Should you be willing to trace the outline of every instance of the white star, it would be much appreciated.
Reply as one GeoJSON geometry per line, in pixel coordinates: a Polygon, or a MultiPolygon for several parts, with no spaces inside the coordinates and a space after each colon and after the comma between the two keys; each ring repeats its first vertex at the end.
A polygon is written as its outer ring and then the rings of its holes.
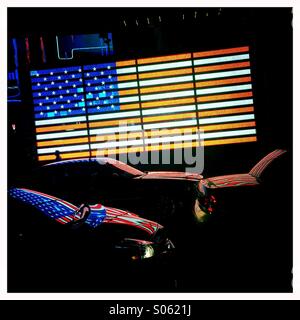
{"type": "Polygon", "coordinates": [[[68,109],[68,112],[71,112],[71,109],[68,109]]]}
{"type": "Polygon", "coordinates": [[[99,78],[95,77],[94,76],[94,80],[97,80],[99,78]]]}
{"type": "Polygon", "coordinates": [[[99,100],[99,97],[96,97],[96,100],[99,100]]]}
{"type": "Polygon", "coordinates": [[[92,105],[92,102],[90,102],[89,105],[92,105]]]}
{"type": "Polygon", "coordinates": [[[112,78],[109,74],[108,78],[111,79],[112,78]]]}
{"type": "Polygon", "coordinates": [[[36,76],[39,77],[39,74],[37,72],[36,76]]]}
{"type": "Polygon", "coordinates": [[[102,85],[106,84],[104,83],[106,82],[102,81],[102,85]]]}
{"type": "Polygon", "coordinates": [[[82,101],[84,101],[83,97],[81,100],[82,101]]]}
{"type": "Polygon", "coordinates": [[[78,69],[78,72],[82,72],[82,70],[80,69],[78,69]]]}
{"type": "Polygon", "coordinates": [[[77,107],[78,105],[76,102],[75,106],[77,107]]]}
{"type": "Polygon", "coordinates": [[[98,105],[97,109],[99,110],[100,108],[98,105]]]}
{"type": "Polygon", "coordinates": [[[64,73],[67,74],[67,70],[65,70],[64,73]]]}
{"type": "Polygon", "coordinates": [[[82,78],[80,78],[79,81],[82,82],[82,78]]]}
{"type": "Polygon", "coordinates": [[[56,102],[56,101],[54,101],[53,103],[55,106],[56,102]]]}
{"type": "Polygon", "coordinates": [[[66,93],[69,93],[69,90],[66,90],[66,93]]]}
{"type": "Polygon", "coordinates": [[[85,108],[82,108],[82,111],[85,111],[85,108]]]}
{"type": "Polygon", "coordinates": [[[54,82],[52,80],[51,85],[54,85],[54,82]]]}
{"type": "Polygon", "coordinates": [[[46,87],[45,90],[46,91],[49,89],[46,87]]]}
{"type": "Polygon", "coordinates": [[[96,71],[96,67],[94,67],[93,70],[96,71]]]}
{"type": "Polygon", "coordinates": [[[65,83],[68,83],[68,80],[65,80],[65,83]]]}
{"type": "Polygon", "coordinates": [[[49,100],[49,97],[46,97],[46,100],[49,100]]]}
{"type": "Polygon", "coordinates": [[[62,86],[59,86],[59,89],[62,89],[62,86]]]}
{"type": "Polygon", "coordinates": [[[86,85],[90,86],[92,84],[89,83],[86,85]]]}
{"type": "Polygon", "coordinates": [[[70,103],[70,100],[67,100],[67,103],[70,103]]]}
{"type": "Polygon", "coordinates": [[[55,91],[54,92],[53,90],[52,95],[55,95],[55,91]]]}
{"type": "Polygon", "coordinates": [[[77,97],[77,94],[72,95],[75,97],[77,97]]]}
{"type": "Polygon", "coordinates": [[[47,107],[47,110],[51,109],[49,108],[51,107],[47,107]]]}
{"type": "Polygon", "coordinates": [[[102,71],[101,74],[102,75],[105,73],[102,71]]]}
{"type": "Polygon", "coordinates": [[[42,103],[39,103],[40,106],[42,106],[42,103]]]}
{"type": "Polygon", "coordinates": [[[110,98],[113,99],[115,97],[111,95],[110,98]]]}
{"type": "Polygon", "coordinates": [[[40,83],[38,83],[37,86],[40,86],[40,83]]]}
{"type": "Polygon", "coordinates": [[[60,96],[61,100],[63,97],[61,94],[60,96]]]}
{"type": "Polygon", "coordinates": [[[50,75],[53,75],[53,72],[50,72],[50,75]]]}
{"type": "Polygon", "coordinates": [[[54,112],[56,115],[57,111],[57,110],[55,110],[54,112]]]}
{"type": "Polygon", "coordinates": [[[59,79],[61,79],[61,76],[56,77],[59,79]]]}
{"type": "Polygon", "coordinates": [[[38,96],[41,96],[41,93],[38,93],[38,96]]]}
{"type": "Polygon", "coordinates": [[[75,88],[76,86],[74,83],[73,87],[75,88]]]}
{"type": "Polygon", "coordinates": [[[75,75],[72,75],[72,78],[75,78],[75,75]]]}
{"type": "Polygon", "coordinates": [[[110,65],[109,67],[108,65],[107,69],[111,69],[110,65]]]}
{"type": "Polygon", "coordinates": [[[44,80],[45,81],[48,79],[45,77],[44,80]]]}
{"type": "Polygon", "coordinates": [[[62,110],[64,107],[62,104],[61,106],[62,110]]]}
{"type": "Polygon", "coordinates": [[[40,115],[43,115],[43,112],[40,112],[40,115]]]}
{"type": "Polygon", "coordinates": [[[86,74],[89,78],[90,74],[89,73],[86,74]]]}

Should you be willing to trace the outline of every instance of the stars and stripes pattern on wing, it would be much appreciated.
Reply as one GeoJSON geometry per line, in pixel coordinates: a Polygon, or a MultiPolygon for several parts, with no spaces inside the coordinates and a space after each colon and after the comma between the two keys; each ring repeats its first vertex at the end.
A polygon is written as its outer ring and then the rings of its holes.
{"type": "Polygon", "coordinates": [[[65,201],[49,195],[36,191],[23,188],[11,188],[9,191],[9,196],[35,208],[44,214],[60,223],[65,224],[73,221],[73,215],[78,209],[77,207],[65,201]]]}
{"type": "Polygon", "coordinates": [[[199,132],[205,146],[256,141],[256,135],[250,62],[249,47],[234,48],[139,59],[56,69],[35,71],[31,71],[36,122],[38,153],[39,160],[55,160],[55,150],[59,150],[63,159],[91,156],[104,156],[121,153],[199,146],[199,132]],[[55,93],[50,97],[50,91],[55,93]]]}

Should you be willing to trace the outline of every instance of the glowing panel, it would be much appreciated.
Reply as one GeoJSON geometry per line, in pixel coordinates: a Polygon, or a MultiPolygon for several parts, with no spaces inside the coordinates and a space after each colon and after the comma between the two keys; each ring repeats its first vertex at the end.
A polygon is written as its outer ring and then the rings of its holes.
{"type": "Polygon", "coordinates": [[[54,160],[58,150],[62,159],[75,158],[84,156],[105,155],[138,151],[159,150],[196,146],[199,130],[205,131],[202,136],[205,146],[223,144],[252,142],[256,141],[256,135],[249,46],[234,48],[147,58],[71,67],[31,71],[38,155],[39,160],[54,160]]]}

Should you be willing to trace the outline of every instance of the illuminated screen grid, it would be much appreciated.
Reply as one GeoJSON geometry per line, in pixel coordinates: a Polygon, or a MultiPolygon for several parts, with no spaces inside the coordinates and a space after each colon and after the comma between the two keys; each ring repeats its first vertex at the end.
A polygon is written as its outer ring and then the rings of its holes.
{"type": "Polygon", "coordinates": [[[234,48],[141,59],[81,66],[75,66],[45,70],[31,71],[38,157],[40,161],[54,160],[57,149],[63,159],[108,155],[120,153],[169,149],[198,146],[199,127],[205,146],[256,141],[256,135],[251,78],[249,47],[234,48]]]}

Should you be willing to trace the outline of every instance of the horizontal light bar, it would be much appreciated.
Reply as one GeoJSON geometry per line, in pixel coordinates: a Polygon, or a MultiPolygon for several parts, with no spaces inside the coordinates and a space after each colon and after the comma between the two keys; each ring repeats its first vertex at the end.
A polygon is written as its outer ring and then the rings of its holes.
{"type": "Polygon", "coordinates": [[[183,121],[177,121],[160,123],[146,124],[144,124],[144,129],[147,129],[162,128],[163,125],[163,128],[176,127],[188,126],[192,126],[197,125],[197,120],[185,120],[183,121]]]}
{"type": "Polygon", "coordinates": [[[247,85],[242,85],[226,86],[214,88],[204,89],[197,89],[196,91],[197,95],[201,95],[217,93],[235,91],[239,91],[252,89],[252,85],[250,84],[245,84],[247,85]]]}
{"type": "Polygon", "coordinates": [[[186,90],[184,91],[172,92],[157,94],[145,95],[141,95],[141,100],[144,101],[156,100],[172,98],[181,97],[193,96],[194,94],[194,90],[186,90]]]}
{"type": "Polygon", "coordinates": [[[194,111],[196,110],[196,106],[194,105],[190,105],[188,106],[184,106],[170,107],[147,109],[143,109],[142,111],[142,115],[157,115],[169,113],[174,113],[188,111],[194,111]]]}
{"type": "Polygon", "coordinates": [[[244,99],[242,100],[235,100],[223,102],[208,103],[198,104],[197,106],[198,110],[210,109],[214,109],[223,107],[240,106],[245,105],[249,105],[253,104],[253,99],[244,99]]]}
{"type": "Polygon", "coordinates": [[[110,142],[91,144],[91,148],[94,149],[102,149],[116,147],[139,145],[143,145],[143,140],[126,140],[122,141],[110,142]]]}
{"type": "Polygon", "coordinates": [[[39,120],[35,121],[35,125],[38,126],[46,125],[57,124],[65,123],[80,122],[84,122],[87,120],[85,116],[80,116],[78,117],[69,117],[56,119],[44,120],[39,120]]]}
{"type": "Polygon", "coordinates": [[[165,56],[149,58],[138,59],[138,64],[144,64],[155,63],[171,61],[178,60],[190,59],[191,57],[191,53],[186,53],[188,54],[182,54],[165,56]]]}
{"type": "Polygon", "coordinates": [[[249,47],[247,46],[242,46],[244,47],[239,47],[224,49],[220,49],[214,50],[204,51],[193,53],[193,56],[194,58],[199,57],[216,56],[228,54],[244,52],[248,52],[249,51],[249,47]]]}
{"type": "Polygon", "coordinates": [[[74,137],[87,136],[88,134],[87,130],[77,130],[79,131],[61,132],[57,133],[39,134],[35,137],[37,137],[37,140],[43,140],[55,138],[61,138],[74,137]]]}
{"type": "Polygon", "coordinates": [[[141,72],[159,70],[163,70],[177,68],[183,67],[187,67],[192,66],[192,62],[191,60],[187,60],[187,61],[178,62],[164,63],[151,65],[143,66],[138,66],[138,71],[141,72]]]}
{"type": "Polygon", "coordinates": [[[145,143],[148,144],[165,142],[188,141],[194,140],[199,140],[200,134],[198,133],[199,134],[183,135],[175,136],[171,136],[155,138],[149,138],[145,139],[145,143]]]}
{"type": "Polygon", "coordinates": [[[196,74],[195,76],[195,80],[199,80],[210,79],[218,78],[231,77],[236,76],[249,74],[251,73],[250,69],[241,69],[243,70],[229,71],[223,72],[219,72],[200,74],[196,74]]]}
{"type": "Polygon", "coordinates": [[[139,96],[133,96],[131,97],[120,97],[119,99],[120,103],[133,102],[139,101],[139,96]]]}
{"type": "Polygon", "coordinates": [[[131,126],[124,126],[101,129],[95,129],[89,130],[91,135],[104,134],[108,133],[121,132],[139,131],[142,131],[142,129],[141,125],[133,125],[131,126]]]}
{"type": "Polygon", "coordinates": [[[111,113],[107,113],[94,115],[89,115],[88,118],[90,120],[104,120],[108,119],[125,118],[137,116],[140,116],[140,111],[127,111],[125,112],[116,113],[118,112],[111,113]]]}
{"type": "Polygon", "coordinates": [[[164,78],[149,80],[143,80],[139,81],[139,84],[141,87],[155,85],[164,84],[175,83],[184,82],[193,81],[193,76],[191,75],[189,76],[182,76],[178,77],[164,78]]]}
{"type": "Polygon", "coordinates": [[[256,129],[248,129],[244,130],[240,130],[228,131],[220,132],[206,133],[202,133],[201,138],[207,139],[225,137],[237,136],[248,135],[255,135],[256,133],[256,129]]]}
{"type": "Polygon", "coordinates": [[[52,148],[48,148],[38,149],[37,152],[39,154],[44,154],[55,153],[56,151],[63,152],[72,151],[89,150],[89,145],[87,144],[83,145],[79,145],[67,146],[60,147],[62,146],[57,146],[52,148]]]}
{"type": "Polygon", "coordinates": [[[137,72],[136,67],[127,67],[123,68],[120,68],[116,69],[117,74],[121,74],[120,75],[122,74],[135,73],[137,72]]]}
{"type": "Polygon", "coordinates": [[[242,54],[238,55],[234,55],[219,57],[215,58],[211,58],[195,59],[194,61],[194,65],[201,65],[218,63],[225,62],[236,61],[250,59],[249,54],[242,54]]]}
{"type": "Polygon", "coordinates": [[[121,89],[129,88],[133,88],[138,86],[138,83],[136,81],[132,81],[130,82],[118,83],[118,88],[121,89]]]}
{"type": "Polygon", "coordinates": [[[199,121],[200,125],[207,124],[219,123],[228,122],[240,121],[245,120],[249,120],[254,119],[254,114],[248,114],[246,115],[229,116],[223,117],[205,118],[200,118],[199,121]]]}

